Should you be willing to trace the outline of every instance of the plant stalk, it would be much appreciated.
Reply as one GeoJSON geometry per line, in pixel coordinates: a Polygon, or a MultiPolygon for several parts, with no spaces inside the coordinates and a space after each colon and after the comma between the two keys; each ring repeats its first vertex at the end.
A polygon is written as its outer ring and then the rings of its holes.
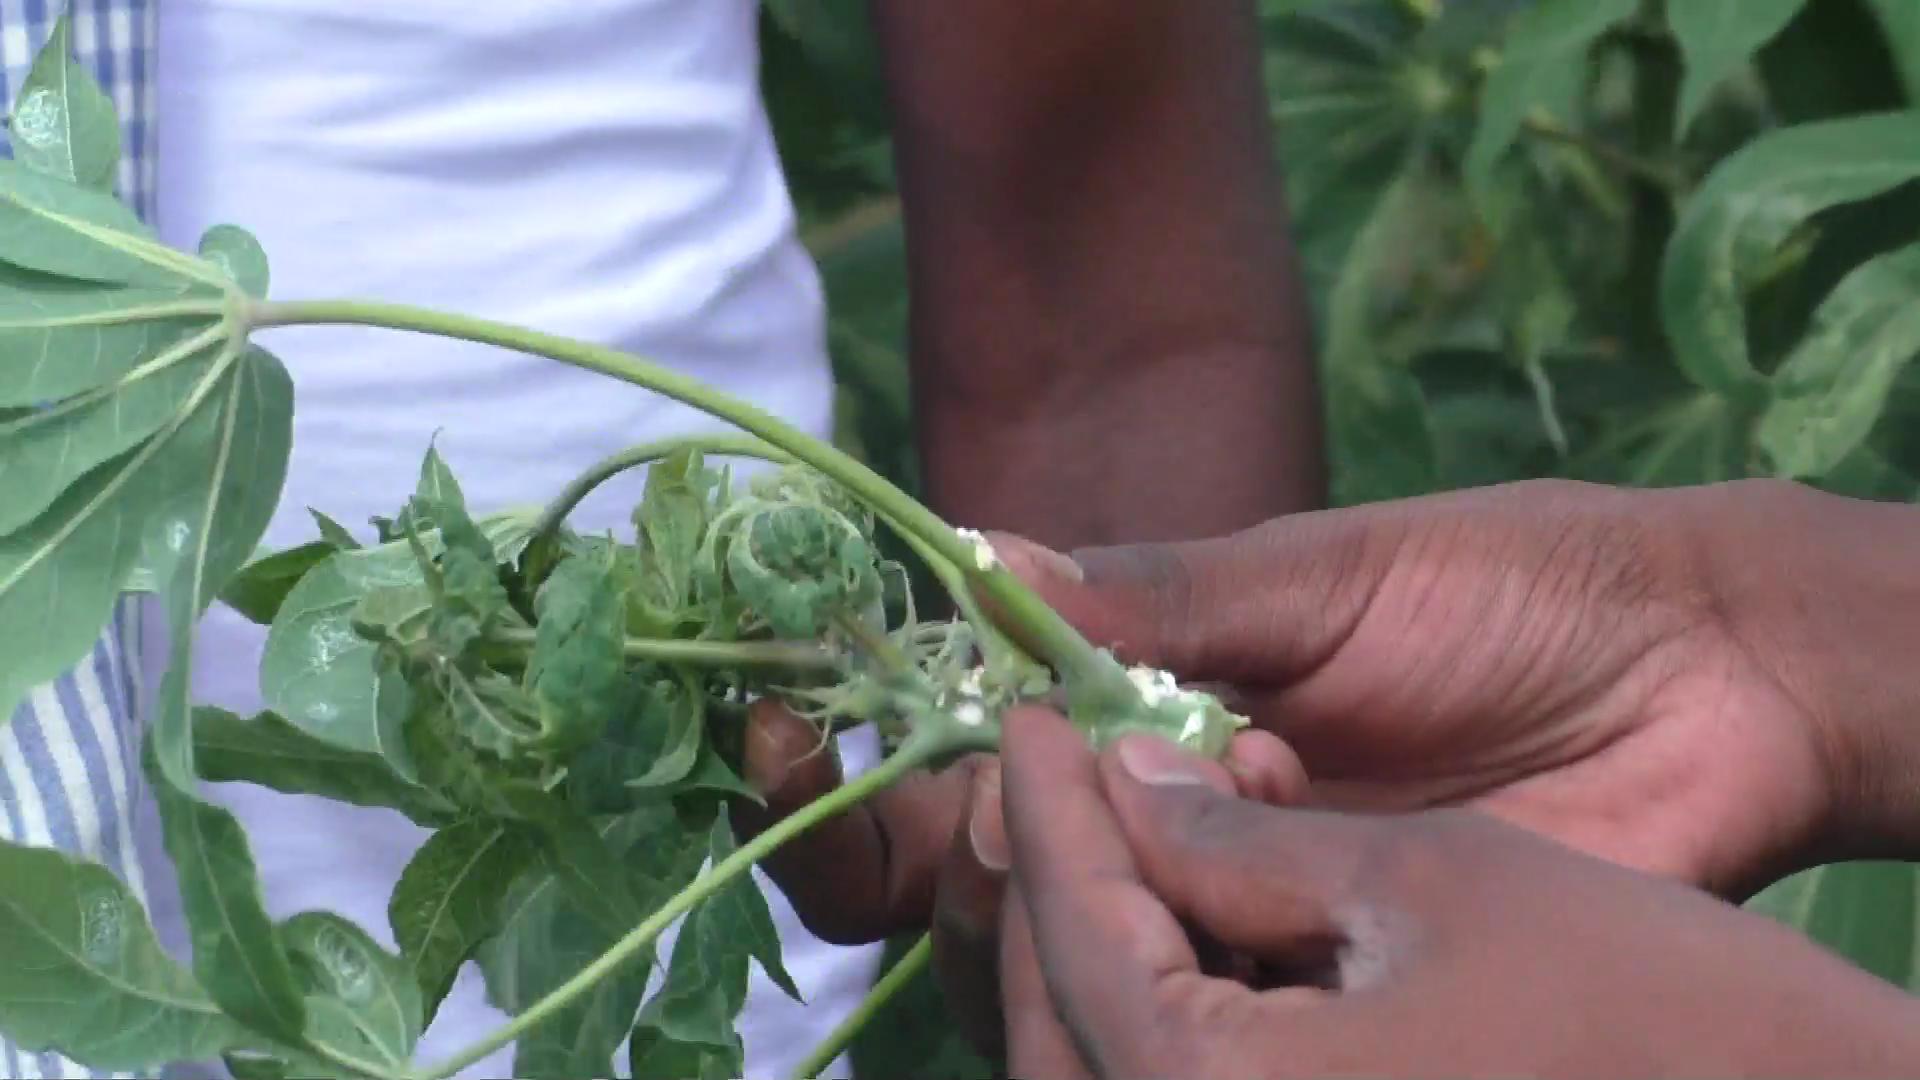
{"type": "Polygon", "coordinates": [[[818,1080],[835,1059],[844,1053],[861,1031],[915,978],[929,968],[933,952],[931,934],[926,934],[880,979],[862,1001],[808,1056],[793,1074],[795,1080],[818,1080]]]}
{"type": "MultiPolygon", "coordinates": [[[[831,652],[813,643],[797,641],[753,641],[735,642],[664,638],[627,637],[623,644],[623,654],[627,659],[719,667],[771,667],[810,670],[830,670],[838,664],[831,652]]],[[[536,642],[536,630],[502,629],[489,633],[487,641],[519,651],[531,649],[536,642]]]]}
{"type": "Polygon", "coordinates": [[[1024,642],[1069,680],[1105,681],[1099,654],[1085,638],[1013,575],[995,562],[979,566],[974,545],[934,514],[869,467],[756,406],[734,398],[685,375],[608,347],[491,320],[378,301],[323,300],[252,303],[245,316],[247,328],[330,324],[359,325],[423,333],[501,347],[550,358],[649,389],[733,423],[838,482],[875,511],[965,571],[1024,642]]]}
{"type": "Polygon", "coordinates": [[[410,1073],[410,1080],[444,1080],[514,1041],[566,1007],[648,948],[669,925],[727,884],[750,870],[759,860],[794,837],[849,808],[943,755],[950,740],[944,733],[916,732],[891,756],[872,769],[775,824],[713,866],[570,979],[492,1033],[440,1063],[410,1073]]]}
{"type": "Polygon", "coordinates": [[[710,435],[681,437],[645,443],[616,452],[589,467],[546,506],[532,528],[531,537],[535,543],[557,529],[569,514],[598,486],[619,473],[666,458],[679,451],[690,449],[706,454],[755,458],[778,462],[792,461],[790,457],[758,438],[739,435],[710,435]]]}

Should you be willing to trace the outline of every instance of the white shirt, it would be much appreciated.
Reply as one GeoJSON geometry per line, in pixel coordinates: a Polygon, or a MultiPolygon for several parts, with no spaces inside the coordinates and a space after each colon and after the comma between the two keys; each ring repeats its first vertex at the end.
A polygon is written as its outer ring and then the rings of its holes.
{"type": "MultiPolygon", "coordinates": [[[[168,242],[190,248],[207,226],[230,220],[256,233],[271,259],[273,298],[367,297],[477,314],[615,346],[667,364],[757,403],[822,438],[830,432],[831,389],[819,281],[801,245],[758,90],[754,0],[569,0],[565,3],[392,0],[170,0],[161,6],[159,227],[168,242]]],[[[461,343],[356,327],[271,330],[260,340],[288,363],[296,385],[294,448],[286,492],[266,540],[278,548],[312,539],[311,505],[353,528],[404,503],[429,440],[436,438],[478,512],[544,501],[589,462],[628,444],[721,425],[640,389],[554,363],[461,343]]],[[[208,789],[247,825],[275,917],[315,908],[341,911],[391,947],[384,906],[394,880],[425,834],[399,816],[227,784],[208,789]]],[[[770,889],[790,968],[812,1005],[803,1011],[755,974],[745,1024],[750,1076],[785,1075],[870,986],[878,953],[830,948],[807,935],[770,889]]],[[[263,631],[216,607],[199,638],[195,698],[245,712],[260,707],[256,676],[263,631]]],[[[470,964],[420,1047],[423,1059],[438,1059],[500,1022],[470,964]]],[[[638,478],[606,486],[575,515],[582,529],[627,531],[638,478]]],[[[462,1075],[507,1076],[511,1059],[504,1051],[462,1075]]],[[[846,746],[850,770],[868,763],[872,745],[846,746]]]]}

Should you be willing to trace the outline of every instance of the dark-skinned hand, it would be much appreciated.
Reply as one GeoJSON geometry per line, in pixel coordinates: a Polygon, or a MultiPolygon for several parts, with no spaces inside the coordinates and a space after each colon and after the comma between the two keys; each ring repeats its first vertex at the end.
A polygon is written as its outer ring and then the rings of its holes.
{"type": "Polygon", "coordinates": [[[1014,858],[1001,961],[1010,1074],[1028,1080],[1167,1077],[1216,1078],[1459,1076],[1893,1076],[1920,1070],[1920,1016],[1903,993],[1831,957],[1789,930],[1696,890],[1582,855],[1478,813],[1454,810],[1386,816],[1275,808],[1236,797],[1222,770],[1150,737],[1134,737],[1098,759],[1063,717],[1029,706],[1006,718],[1004,796],[1014,858]],[[1264,976],[1256,985],[1208,974],[1195,941],[1257,960],[1264,976]]]}
{"type": "MultiPolygon", "coordinates": [[[[1190,680],[1222,685],[1230,703],[1287,744],[1244,740],[1228,763],[1242,790],[1269,801],[1387,812],[1463,805],[1603,859],[1738,898],[1795,868],[1831,857],[1901,857],[1920,848],[1916,677],[1904,643],[1920,639],[1920,565],[1914,513],[1764,481],[1653,493],[1542,481],[1282,519],[1221,540],[1082,551],[1069,558],[996,536],[1002,559],[1092,639],[1190,680]],[[1289,746],[1313,780],[1307,795],[1289,746]]],[[[863,941],[931,923],[941,930],[941,973],[972,1032],[990,1031],[994,916],[1005,864],[993,766],[974,765],[909,785],[788,848],[771,869],[810,926],[836,940],[863,941]]],[[[748,767],[777,816],[820,796],[838,779],[824,760],[788,767],[817,745],[813,732],[775,710],[759,712],[748,767]]]]}

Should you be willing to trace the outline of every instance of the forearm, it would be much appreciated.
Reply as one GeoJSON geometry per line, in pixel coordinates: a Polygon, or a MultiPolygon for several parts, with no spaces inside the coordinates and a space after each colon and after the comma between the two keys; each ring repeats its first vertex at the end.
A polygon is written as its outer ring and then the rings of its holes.
{"type": "Polygon", "coordinates": [[[1323,502],[1324,469],[1307,319],[1272,160],[1258,66],[1257,31],[1247,4],[1167,4],[1152,0],[987,0],[962,7],[876,0],[877,23],[887,55],[909,247],[916,421],[929,493],[944,513],[977,526],[1017,531],[1059,546],[1219,533],[1323,502]]]}
{"type": "Polygon", "coordinates": [[[1863,858],[1920,859],[1920,507],[1843,498],[1800,487],[1763,481],[1705,489],[1701,549],[1722,615],[1752,654],[1811,717],[1830,781],[1832,810],[1803,863],[1863,858]]]}

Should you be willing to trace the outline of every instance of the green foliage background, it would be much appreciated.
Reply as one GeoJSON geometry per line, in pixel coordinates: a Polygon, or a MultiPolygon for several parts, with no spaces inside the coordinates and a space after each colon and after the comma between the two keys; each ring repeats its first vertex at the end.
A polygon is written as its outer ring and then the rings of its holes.
{"type": "MultiPolygon", "coordinates": [[[[1920,348],[1920,102],[1920,4],[1909,0],[1259,0],[1270,100],[1295,233],[1315,313],[1337,502],[1347,504],[1546,475],[1655,487],[1778,474],[1863,497],[1912,501],[1920,491],[1920,374],[1909,362],[1920,348]]],[[[883,90],[862,0],[769,0],[763,23],[764,82],[786,168],[828,291],[843,443],[910,488],[915,478],[904,352],[907,302],[883,90]]],[[[1918,986],[1915,873],[1904,865],[1851,863],[1791,878],[1754,901],[1886,978],[1918,986]]],[[[860,1048],[863,1076],[978,1075],[986,1067],[943,1036],[936,991],[925,986],[860,1048]]]]}

